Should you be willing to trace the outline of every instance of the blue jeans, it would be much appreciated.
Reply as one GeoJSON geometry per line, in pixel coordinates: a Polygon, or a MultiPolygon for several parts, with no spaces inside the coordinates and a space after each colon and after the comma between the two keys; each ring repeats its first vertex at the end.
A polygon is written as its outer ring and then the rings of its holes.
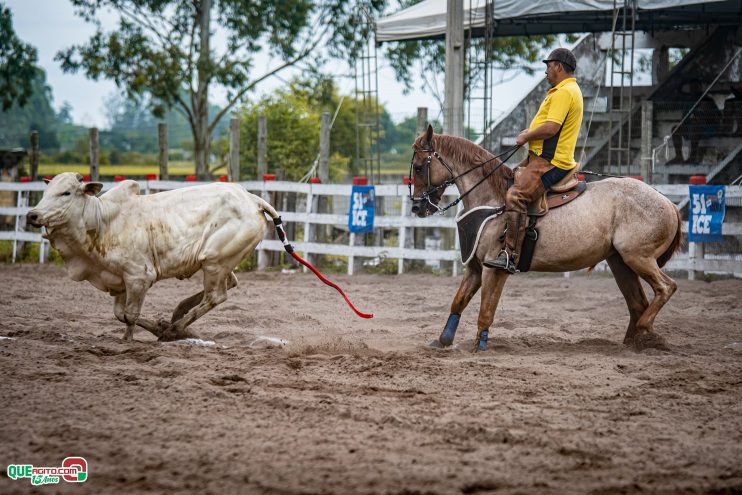
{"type": "Polygon", "coordinates": [[[557,183],[569,174],[573,173],[573,169],[565,170],[558,167],[554,166],[544,174],[540,177],[543,184],[544,189],[548,191],[551,186],[557,183]]]}

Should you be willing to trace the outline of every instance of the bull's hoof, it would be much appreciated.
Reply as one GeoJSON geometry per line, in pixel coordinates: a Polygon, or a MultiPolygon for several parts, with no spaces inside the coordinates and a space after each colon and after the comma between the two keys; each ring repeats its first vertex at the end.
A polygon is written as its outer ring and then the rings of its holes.
{"type": "Polygon", "coordinates": [[[633,347],[637,352],[647,349],[656,349],[664,351],[669,351],[670,349],[664,337],[654,332],[649,332],[640,334],[634,336],[633,347]]]}
{"type": "Polygon", "coordinates": [[[164,342],[168,342],[180,340],[188,338],[195,338],[196,336],[186,330],[179,330],[173,325],[160,321],[160,333],[157,341],[164,342]]]}

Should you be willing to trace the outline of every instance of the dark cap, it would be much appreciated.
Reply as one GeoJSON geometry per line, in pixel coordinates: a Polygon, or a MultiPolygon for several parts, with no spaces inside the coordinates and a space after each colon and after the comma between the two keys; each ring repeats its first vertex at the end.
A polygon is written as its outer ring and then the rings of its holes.
{"type": "Polygon", "coordinates": [[[570,68],[573,73],[576,68],[576,58],[569,49],[563,48],[558,48],[553,50],[543,62],[546,63],[553,61],[559,62],[564,64],[570,68]]]}

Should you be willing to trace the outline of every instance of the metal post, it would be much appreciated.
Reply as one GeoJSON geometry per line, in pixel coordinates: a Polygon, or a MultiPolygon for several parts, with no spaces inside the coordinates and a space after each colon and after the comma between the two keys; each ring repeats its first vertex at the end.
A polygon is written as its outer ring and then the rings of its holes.
{"type": "Polygon", "coordinates": [[[457,136],[463,136],[464,106],[464,11],[463,0],[447,0],[446,44],[445,59],[445,75],[444,120],[445,132],[457,136]]]}
{"type": "Polygon", "coordinates": [[[94,127],[89,129],[89,146],[90,168],[90,177],[91,181],[99,181],[100,177],[99,170],[99,138],[98,129],[94,127]]]}
{"type": "Polygon", "coordinates": [[[164,181],[169,180],[168,169],[168,141],[167,124],[162,122],[158,124],[158,132],[159,154],[159,179],[164,181]]]}
{"type": "Polygon", "coordinates": [[[231,182],[239,182],[240,178],[239,142],[240,141],[239,128],[239,118],[233,116],[230,121],[230,133],[229,156],[228,177],[231,182]]]}
{"type": "Polygon", "coordinates": [[[652,172],[652,144],[653,122],[653,102],[648,100],[643,100],[641,109],[642,115],[641,138],[641,174],[647,184],[653,183],[652,172]]]}

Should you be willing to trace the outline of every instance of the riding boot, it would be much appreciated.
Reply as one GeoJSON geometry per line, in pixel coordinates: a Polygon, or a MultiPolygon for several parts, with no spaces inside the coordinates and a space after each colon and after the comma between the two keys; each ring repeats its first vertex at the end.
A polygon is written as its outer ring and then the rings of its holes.
{"type": "Polygon", "coordinates": [[[524,237],[527,224],[527,213],[514,210],[507,210],[506,214],[507,218],[506,222],[505,243],[504,249],[499,253],[496,259],[483,261],[485,266],[506,271],[513,274],[517,271],[517,261],[518,257],[524,237]]]}

